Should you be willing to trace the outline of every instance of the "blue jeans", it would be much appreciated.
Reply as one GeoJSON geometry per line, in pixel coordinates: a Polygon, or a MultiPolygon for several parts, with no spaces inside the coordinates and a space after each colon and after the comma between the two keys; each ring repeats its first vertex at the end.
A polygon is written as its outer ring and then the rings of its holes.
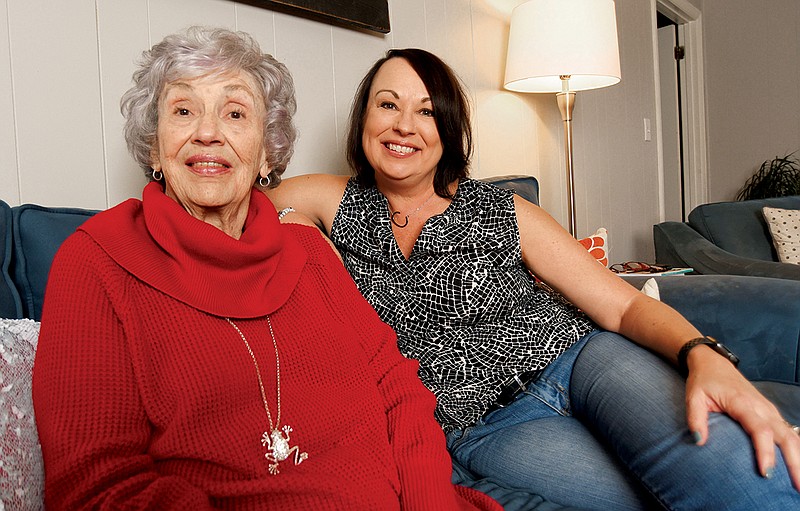
{"type": "MultiPolygon", "coordinates": [[[[800,494],[793,487],[778,449],[774,476],[767,480],[759,475],[750,438],[735,421],[723,414],[710,414],[709,442],[701,448],[693,444],[686,425],[684,398],[685,381],[668,363],[617,334],[593,331],[553,362],[533,385],[509,406],[490,413],[473,426],[447,434],[448,447],[455,460],[478,476],[495,480],[507,487],[524,489],[551,502],[590,510],[695,509],[787,510],[800,508],[800,494]]],[[[766,382],[755,384],[788,395],[792,404],[800,403],[800,387],[766,382]]]]}

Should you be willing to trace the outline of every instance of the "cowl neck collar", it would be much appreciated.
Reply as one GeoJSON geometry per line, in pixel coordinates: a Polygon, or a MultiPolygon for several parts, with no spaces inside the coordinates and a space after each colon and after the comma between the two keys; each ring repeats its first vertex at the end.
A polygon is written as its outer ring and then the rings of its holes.
{"type": "Polygon", "coordinates": [[[160,184],[153,182],[144,187],[142,200],[130,199],[88,220],[80,229],[92,237],[115,262],[139,279],[174,298],[200,310],[214,315],[244,318],[262,316],[273,312],[286,302],[297,284],[308,254],[279,222],[274,206],[264,194],[256,190],[251,191],[250,205],[242,236],[238,241],[217,228],[193,217],[176,202],[165,195],[160,184]]]}

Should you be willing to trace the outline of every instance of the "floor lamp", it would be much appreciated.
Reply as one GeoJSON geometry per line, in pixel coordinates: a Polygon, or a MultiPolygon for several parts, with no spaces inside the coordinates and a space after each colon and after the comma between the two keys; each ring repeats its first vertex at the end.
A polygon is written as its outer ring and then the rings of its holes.
{"type": "Polygon", "coordinates": [[[599,88],[617,84],[620,80],[620,68],[614,0],[530,0],[514,8],[512,13],[504,85],[506,89],[519,92],[556,93],[557,101],[564,125],[564,131],[569,227],[569,233],[576,237],[575,199],[572,148],[572,114],[577,91],[599,88]]]}

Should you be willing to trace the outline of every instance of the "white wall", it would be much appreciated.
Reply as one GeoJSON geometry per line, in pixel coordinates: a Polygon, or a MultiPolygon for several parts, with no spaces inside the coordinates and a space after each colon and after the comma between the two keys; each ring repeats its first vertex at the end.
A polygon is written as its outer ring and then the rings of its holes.
{"type": "MultiPolygon", "coordinates": [[[[139,194],[145,178],[127,154],[121,132],[122,120],[118,106],[120,95],[128,88],[137,55],[167,34],[196,23],[220,25],[253,33],[264,49],[286,63],[293,72],[297,86],[300,139],[287,175],[315,172],[347,173],[341,145],[351,97],[364,71],[389,47],[419,46],[431,50],[452,64],[474,97],[476,147],[472,175],[531,174],[540,179],[542,205],[562,223],[566,214],[562,125],[553,96],[513,94],[502,89],[508,22],[512,8],[522,0],[389,0],[392,31],[387,36],[345,29],[227,0],[0,0],[0,198],[13,205],[23,203],[104,208],[139,194]]],[[[614,87],[578,94],[574,115],[574,131],[578,232],[582,237],[602,225],[610,230],[612,262],[653,259],[651,226],[658,222],[657,157],[655,143],[643,141],[643,118],[655,119],[651,8],[643,0],[616,0],[621,54],[622,82],[614,87]]]]}
{"type": "Polygon", "coordinates": [[[796,0],[771,0],[767,3],[748,0],[702,0],[700,5],[704,16],[706,77],[709,145],[709,200],[714,201],[732,200],[748,179],[763,161],[800,150],[800,3],[796,0]]]}

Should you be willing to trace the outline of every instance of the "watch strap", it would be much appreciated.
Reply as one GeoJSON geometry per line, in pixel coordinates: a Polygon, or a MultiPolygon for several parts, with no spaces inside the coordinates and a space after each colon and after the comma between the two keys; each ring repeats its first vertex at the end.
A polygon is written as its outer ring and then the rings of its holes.
{"type": "Polygon", "coordinates": [[[710,336],[702,336],[687,341],[681,348],[678,354],[677,360],[679,372],[685,376],[689,373],[687,361],[689,352],[695,347],[699,345],[706,345],[731,362],[734,366],[738,365],[739,361],[738,357],[734,354],[726,347],[710,336]]]}

